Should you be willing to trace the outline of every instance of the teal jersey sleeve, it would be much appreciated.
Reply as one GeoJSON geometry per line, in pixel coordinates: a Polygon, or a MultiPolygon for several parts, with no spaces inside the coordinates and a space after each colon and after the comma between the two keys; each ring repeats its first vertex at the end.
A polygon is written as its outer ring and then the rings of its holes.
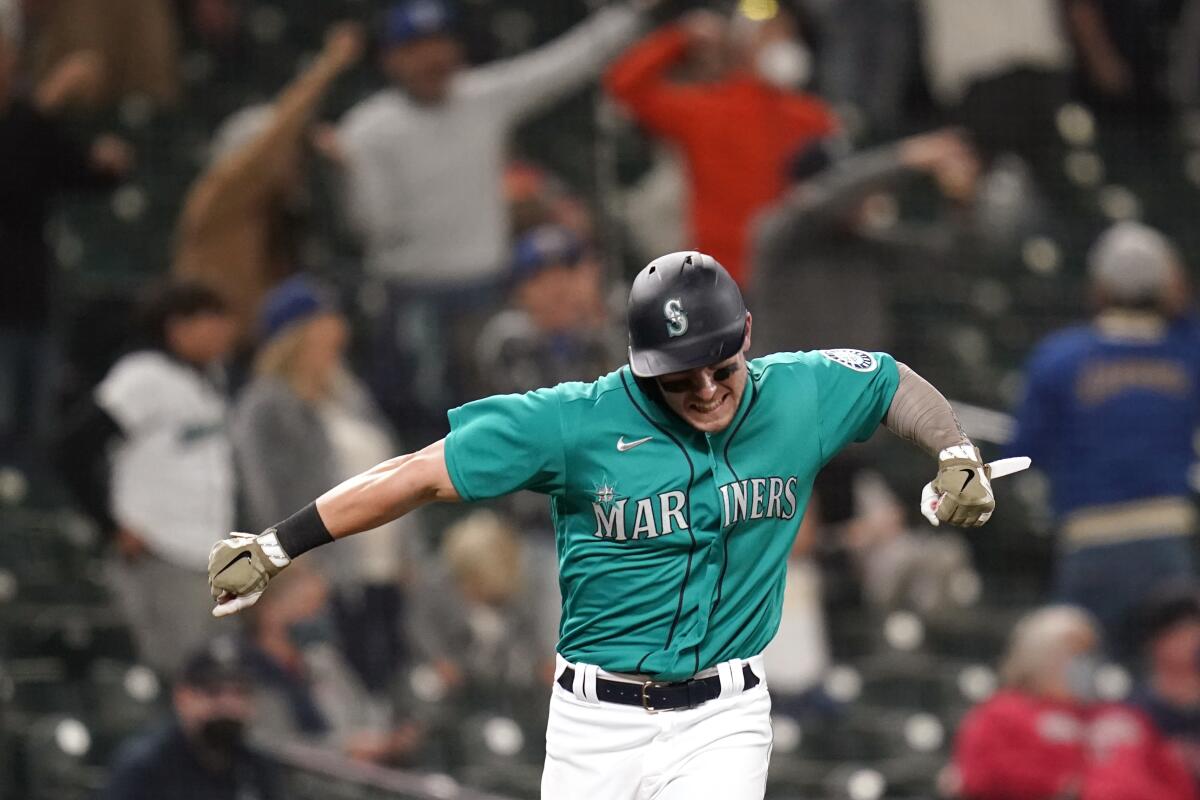
{"type": "Polygon", "coordinates": [[[883,421],[890,406],[899,381],[899,375],[895,360],[890,355],[847,349],[815,351],[807,354],[816,384],[822,461],[828,461],[849,443],[866,441],[883,421]]]}
{"type": "Polygon", "coordinates": [[[556,388],[547,388],[519,395],[501,395],[485,398],[451,410],[448,415],[452,430],[445,440],[445,458],[450,477],[461,498],[469,501],[493,498],[524,489],[549,494],[560,492],[564,484],[565,456],[560,397],[556,388]]]}

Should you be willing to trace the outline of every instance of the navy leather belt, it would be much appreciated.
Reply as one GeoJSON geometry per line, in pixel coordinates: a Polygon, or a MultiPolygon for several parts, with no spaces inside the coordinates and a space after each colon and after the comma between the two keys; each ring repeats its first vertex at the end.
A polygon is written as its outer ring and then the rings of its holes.
{"type": "MultiPolygon", "coordinates": [[[[596,696],[600,701],[641,707],[651,712],[692,708],[718,697],[721,691],[721,683],[719,674],[707,677],[677,682],[664,682],[648,681],[640,683],[631,683],[600,678],[596,679],[596,696]]],[[[558,685],[569,692],[573,692],[575,668],[567,667],[557,681],[558,685]]],[[[759,684],[759,678],[747,664],[743,665],[744,689],[748,690],[759,684]]]]}

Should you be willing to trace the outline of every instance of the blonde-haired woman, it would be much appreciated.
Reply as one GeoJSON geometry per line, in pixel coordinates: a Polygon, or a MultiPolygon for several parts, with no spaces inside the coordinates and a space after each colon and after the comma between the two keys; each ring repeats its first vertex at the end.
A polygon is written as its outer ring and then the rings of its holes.
{"type": "Polygon", "coordinates": [[[954,760],[959,796],[968,800],[1193,800],[1196,789],[1182,759],[1138,712],[1124,705],[1096,702],[1094,691],[1100,641],[1096,622],[1085,610],[1060,604],[1037,609],[1020,620],[1014,628],[1001,666],[1002,690],[968,714],[958,733],[954,760]]]}
{"type": "MultiPolygon", "coordinates": [[[[399,452],[384,418],[344,361],[349,329],[332,297],[309,279],[299,275],[280,284],[265,299],[260,319],[261,346],[254,364],[254,376],[235,404],[231,428],[244,494],[247,530],[261,530],[286,517],[301,499],[321,493],[342,480],[399,452]]],[[[397,583],[402,576],[401,548],[414,537],[400,535],[403,522],[389,524],[380,536],[364,537],[336,553],[317,555],[315,565],[331,583],[347,655],[371,688],[382,688],[396,662],[395,619],[398,609],[397,583]]]]}

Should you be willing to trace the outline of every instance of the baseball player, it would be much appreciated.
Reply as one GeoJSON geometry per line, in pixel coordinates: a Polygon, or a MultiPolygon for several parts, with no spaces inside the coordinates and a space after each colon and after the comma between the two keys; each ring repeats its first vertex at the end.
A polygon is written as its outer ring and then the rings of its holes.
{"type": "Polygon", "coordinates": [[[492,396],[449,411],[450,435],[418,452],[397,457],[337,486],[300,511],[257,536],[239,532],[213,546],[209,580],[219,617],[254,604],[273,576],[306,550],[385,523],[433,501],[474,501],[529,489],[549,495],[556,528],[563,606],[542,784],[543,798],[682,800],[703,797],[737,800],[763,797],[771,744],[770,703],[760,654],[778,629],[788,553],[819,469],[849,442],[866,440],[881,423],[938,459],[928,513],[957,526],[981,526],[995,509],[988,471],[944,398],[918,375],[886,354],[847,350],[775,354],[748,361],[752,322],[736,284],[716,260],[695,251],[662,256],[644,267],[633,283],[628,306],[629,364],[590,383],[568,383],[519,395],[492,396]]]}

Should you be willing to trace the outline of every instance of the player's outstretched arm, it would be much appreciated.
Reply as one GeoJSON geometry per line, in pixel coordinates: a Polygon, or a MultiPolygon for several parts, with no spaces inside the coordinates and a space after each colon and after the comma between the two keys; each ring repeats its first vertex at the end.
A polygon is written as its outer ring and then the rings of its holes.
{"type": "Polygon", "coordinates": [[[449,476],[444,453],[444,439],[419,451],[391,459],[343,482],[285,520],[257,535],[236,532],[215,544],[209,556],[209,585],[216,604],[213,612],[216,617],[232,614],[255,603],[271,579],[303,552],[342,537],[376,528],[433,501],[457,501],[459,496],[449,476]]]}
{"type": "Polygon", "coordinates": [[[460,499],[449,475],[444,455],[444,440],[440,440],[419,451],[393,458],[343,482],[318,498],[315,504],[321,519],[333,539],[373,529],[398,518],[429,502],[452,502],[460,499]]]}
{"type": "Polygon", "coordinates": [[[884,423],[896,435],[917,445],[938,459],[938,475],[926,488],[922,501],[922,512],[935,524],[945,522],[964,527],[976,527],[985,524],[994,512],[995,504],[988,468],[982,461],[979,451],[965,434],[950,404],[940,392],[905,364],[898,364],[900,380],[884,423]]]}

